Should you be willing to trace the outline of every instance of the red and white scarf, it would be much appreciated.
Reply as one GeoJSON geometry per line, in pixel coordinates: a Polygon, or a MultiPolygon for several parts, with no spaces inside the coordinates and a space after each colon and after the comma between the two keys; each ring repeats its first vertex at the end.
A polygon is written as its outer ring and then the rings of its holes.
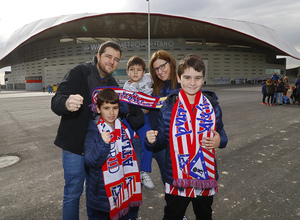
{"type": "Polygon", "coordinates": [[[204,149],[201,142],[204,137],[213,137],[213,132],[211,131],[216,129],[216,117],[213,107],[208,99],[199,91],[195,97],[195,107],[193,110],[186,95],[183,90],[180,90],[177,100],[173,108],[172,112],[169,137],[170,143],[170,153],[172,162],[173,176],[174,181],[172,185],[166,183],[166,193],[178,195],[187,197],[206,196],[215,194],[217,191],[217,183],[215,179],[215,151],[204,149]]]}
{"type": "Polygon", "coordinates": [[[128,129],[123,125],[119,119],[115,119],[114,129],[104,121],[101,116],[97,125],[100,134],[104,131],[109,131],[111,136],[110,147],[110,152],[102,168],[105,187],[105,190],[108,197],[110,208],[110,219],[116,220],[128,213],[129,207],[139,206],[142,204],[141,183],[138,165],[128,129]]]}
{"type": "Polygon", "coordinates": [[[118,94],[120,102],[125,102],[131,104],[140,106],[146,108],[161,108],[167,98],[168,97],[155,97],[145,94],[141,92],[135,92],[123,89],[117,87],[113,87],[107,86],[109,87],[98,87],[93,90],[92,95],[91,93],[92,104],[90,105],[93,112],[97,112],[96,106],[98,93],[103,89],[108,88],[112,89],[118,94]]]}

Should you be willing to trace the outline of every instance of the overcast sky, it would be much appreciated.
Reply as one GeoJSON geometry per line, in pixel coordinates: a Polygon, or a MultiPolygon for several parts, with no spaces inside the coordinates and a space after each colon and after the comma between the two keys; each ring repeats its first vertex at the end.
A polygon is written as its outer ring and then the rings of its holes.
{"type": "MultiPolygon", "coordinates": [[[[150,0],[150,11],[153,13],[162,13],[186,16],[198,18],[204,17],[223,18],[246,21],[266,26],[274,30],[286,40],[300,52],[300,0],[231,0],[229,1],[219,0],[150,0]]],[[[10,0],[6,1],[2,1],[0,9],[0,51],[10,36],[18,29],[27,24],[37,20],[60,15],[82,13],[98,13],[121,12],[148,12],[148,2],[145,0],[92,0],[77,1],[61,0],[43,1],[31,0],[10,0]]],[[[300,66],[300,61],[289,57],[287,64],[287,68],[300,66]]],[[[4,69],[0,69],[0,73],[4,73],[4,69]]]]}

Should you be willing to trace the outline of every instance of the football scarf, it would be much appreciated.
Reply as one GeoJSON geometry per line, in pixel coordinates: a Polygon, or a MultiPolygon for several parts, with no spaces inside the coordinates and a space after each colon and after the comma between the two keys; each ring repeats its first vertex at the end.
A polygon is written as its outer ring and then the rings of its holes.
{"type": "Polygon", "coordinates": [[[170,129],[169,137],[170,143],[170,151],[173,173],[173,185],[166,184],[166,193],[184,196],[187,197],[194,197],[214,194],[217,190],[217,183],[215,179],[215,151],[206,149],[201,146],[202,138],[214,136],[212,130],[216,130],[216,117],[213,107],[208,99],[200,91],[196,94],[195,101],[195,107],[193,110],[183,90],[180,90],[177,100],[172,110],[170,129]]]}
{"type": "Polygon", "coordinates": [[[104,131],[109,131],[111,136],[110,147],[110,152],[102,168],[105,190],[108,197],[110,208],[110,217],[112,220],[116,220],[128,213],[129,207],[139,206],[142,204],[141,183],[138,165],[128,129],[123,125],[119,119],[115,120],[114,129],[104,121],[101,116],[97,125],[100,134],[104,131]]]}
{"type": "Polygon", "coordinates": [[[97,112],[96,110],[97,96],[99,92],[100,91],[105,88],[110,88],[114,90],[118,95],[121,102],[125,102],[131,104],[140,106],[144,108],[161,108],[167,98],[168,97],[154,97],[141,92],[135,92],[116,87],[99,87],[94,89],[91,96],[92,100],[92,105],[91,103],[92,110],[93,112],[97,112]]]}

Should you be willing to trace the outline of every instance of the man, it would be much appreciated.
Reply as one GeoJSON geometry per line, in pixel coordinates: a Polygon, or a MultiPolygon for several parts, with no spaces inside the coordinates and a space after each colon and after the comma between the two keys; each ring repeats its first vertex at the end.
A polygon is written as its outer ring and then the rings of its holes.
{"type": "MultiPolygon", "coordinates": [[[[68,72],[59,86],[57,91],[51,101],[51,107],[52,111],[61,117],[61,121],[58,130],[56,138],[54,142],[58,147],[62,148],[62,156],[65,182],[63,204],[63,219],[70,219],[74,220],[79,219],[79,205],[80,197],[83,191],[83,187],[86,174],[84,164],[84,143],[89,121],[92,116],[92,112],[89,106],[91,103],[91,93],[95,87],[112,86],[119,87],[112,74],[117,68],[121,57],[121,49],[119,45],[114,42],[109,41],[101,44],[97,56],[94,57],[92,62],[81,64],[72,69],[68,72]]],[[[124,109],[131,109],[130,113],[142,114],[135,109],[135,113],[132,108],[120,108],[125,114],[124,109]]],[[[89,214],[89,208],[87,207],[88,216],[89,214]]],[[[137,123],[139,120],[135,120],[137,123]]]]}

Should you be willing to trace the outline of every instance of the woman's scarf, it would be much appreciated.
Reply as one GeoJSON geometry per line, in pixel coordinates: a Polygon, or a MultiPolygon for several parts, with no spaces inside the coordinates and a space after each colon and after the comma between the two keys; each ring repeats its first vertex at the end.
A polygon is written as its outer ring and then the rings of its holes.
{"type": "Polygon", "coordinates": [[[104,121],[101,116],[97,125],[100,134],[104,131],[109,131],[111,136],[110,147],[110,152],[102,168],[105,188],[106,193],[109,201],[110,209],[110,219],[116,220],[128,213],[129,207],[139,206],[142,204],[141,183],[138,165],[135,153],[131,141],[128,129],[123,125],[119,119],[115,119],[114,129],[104,121]]]}
{"type": "Polygon", "coordinates": [[[195,197],[201,195],[209,195],[217,191],[217,183],[215,179],[215,151],[205,149],[201,142],[204,137],[213,137],[213,132],[211,131],[216,129],[216,117],[213,107],[208,99],[199,91],[195,97],[195,107],[193,110],[184,91],[180,90],[177,100],[172,111],[169,137],[170,143],[170,153],[172,162],[173,176],[173,185],[166,184],[166,193],[184,196],[187,197],[195,197]]]}

